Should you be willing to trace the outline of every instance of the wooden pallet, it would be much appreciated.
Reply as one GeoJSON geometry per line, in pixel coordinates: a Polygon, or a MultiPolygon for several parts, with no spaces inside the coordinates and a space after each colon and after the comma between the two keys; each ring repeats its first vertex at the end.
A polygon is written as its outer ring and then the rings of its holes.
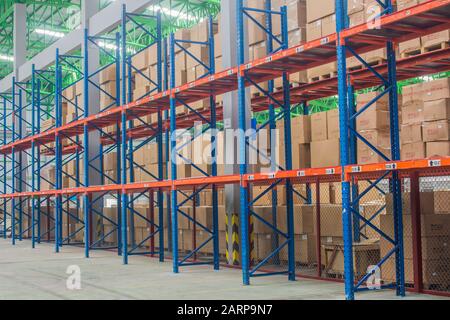
{"type": "Polygon", "coordinates": [[[422,47],[422,53],[424,53],[436,51],[448,48],[450,47],[450,43],[448,42],[442,42],[440,43],[424,47],[422,47]]]}
{"type": "Polygon", "coordinates": [[[448,42],[442,42],[440,43],[428,46],[423,46],[419,48],[412,49],[408,51],[401,53],[401,58],[406,58],[426,53],[440,50],[445,49],[450,47],[450,43],[448,42]]]}
{"type": "Polygon", "coordinates": [[[337,77],[337,71],[332,71],[332,72],[322,75],[321,75],[314,77],[308,79],[309,83],[310,83],[323,80],[330,79],[336,77],[337,77]]]}
{"type": "MultiPolygon", "coordinates": [[[[372,66],[372,67],[384,64],[386,63],[386,59],[382,58],[378,58],[372,60],[366,61],[368,65],[372,66]]],[[[366,68],[366,66],[362,64],[358,64],[360,65],[353,66],[347,69],[350,71],[354,71],[361,70],[366,68]]]]}

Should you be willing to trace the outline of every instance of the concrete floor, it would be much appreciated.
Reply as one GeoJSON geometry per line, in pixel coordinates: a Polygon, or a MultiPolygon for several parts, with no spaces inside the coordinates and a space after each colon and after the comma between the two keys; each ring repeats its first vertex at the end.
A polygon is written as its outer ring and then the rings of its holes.
{"type": "MultiPolygon", "coordinates": [[[[234,300],[255,299],[310,299],[319,300],[344,299],[343,284],[323,281],[299,279],[295,282],[288,282],[285,276],[278,276],[253,279],[251,286],[241,286],[241,270],[225,268],[216,273],[209,267],[188,267],[179,274],[173,274],[171,262],[160,263],[155,259],[135,256],[131,257],[129,265],[125,266],[121,264],[121,258],[112,252],[94,251],[90,259],[83,258],[83,248],[64,247],[62,253],[54,254],[52,244],[42,244],[33,250],[29,241],[19,242],[14,248],[8,240],[0,239],[0,299],[183,299],[188,300],[217,299],[234,300]],[[66,289],[67,269],[69,265],[76,265],[81,268],[82,290],[70,290],[66,289]]],[[[357,299],[397,299],[393,291],[359,293],[357,299]]],[[[442,299],[444,298],[431,296],[408,294],[407,299],[442,299]]]]}

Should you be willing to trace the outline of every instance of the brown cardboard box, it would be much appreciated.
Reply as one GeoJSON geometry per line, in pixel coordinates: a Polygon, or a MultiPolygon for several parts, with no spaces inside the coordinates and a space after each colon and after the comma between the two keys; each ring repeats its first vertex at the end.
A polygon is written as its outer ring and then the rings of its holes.
{"type": "Polygon", "coordinates": [[[320,216],[321,236],[326,237],[342,237],[343,233],[342,220],[342,206],[338,204],[322,204],[320,207],[320,216]]]}
{"type": "MultiPolygon", "coordinates": [[[[378,130],[375,129],[371,130],[364,130],[359,132],[359,134],[371,144],[376,147],[378,148],[385,149],[390,149],[391,144],[390,141],[390,136],[388,131],[378,130]]],[[[362,152],[367,149],[370,149],[369,146],[362,141],[358,139],[357,144],[357,148],[358,152],[362,152]]]]}
{"type": "Polygon", "coordinates": [[[322,20],[318,20],[311,23],[308,23],[306,29],[306,37],[307,41],[310,41],[321,38],[322,34],[322,20]]]}
{"type": "Polygon", "coordinates": [[[424,120],[427,121],[445,120],[450,119],[450,98],[446,98],[448,99],[443,99],[431,101],[428,101],[424,103],[424,120]]]}
{"type": "Polygon", "coordinates": [[[132,57],[132,63],[135,68],[139,70],[142,70],[146,68],[150,65],[149,60],[149,55],[148,50],[144,50],[132,57]]]}
{"type": "Polygon", "coordinates": [[[450,30],[445,30],[443,31],[427,35],[422,37],[422,43],[423,47],[428,48],[437,47],[441,48],[441,44],[449,43],[450,39],[450,30]]]}
{"type": "Polygon", "coordinates": [[[328,135],[327,114],[326,112],[318,112],[320,113],[315,113],[311,115],[311,140],[315,142],[318,141],[323,141],[328,139],[328,135]]]}
{"type": "MultiPolygon", "coordinates": [[[[294,209],[294,234],[308,234],[313,233],[313,206],[307,205],[295,205],[293,209],[294,209]]],[[[287,223],[286,206],[278,206],[277,211],[278,225],[281,231],[287,232],[287,223]]]]}
{"type": "MultiPolygon", "coordinates": [[[[379,96],[379,93],[375,92],[369,92],[367,93],[359,94],[356,99],[357,109],[359,111],[369,103],[379,96]]],[[[389,104],[389,100],[387,95],[384,95],[384,96],[380,98],[369,107],[369,109],[379,110],[383,110],[387,112],[389,104]]]]}
{"type": "MultiPolygon", "coordinates": [[[[376,152],[369,148],[364,148],[359,151],[357,155],[357,160],[358,164],[368,164],[379,163],[385,161],[386,161],[383,157],[376,152]]],[[[390,149],[387,149],[379,148],[377,149],[383,153],[383,154],[389,158],[390,153],[390,149]]]]}
{"type": "Polygon", "coordinates": [[[424,142],[416,142],[412,143],[402,144],[401,149],[401,160],[409,160],[422,159],[426,157],[426,146],[424,142]]]}
{"type": "Polygon", "coordinates": [[[326,0],[320,1],[320,3],[314,0],[307,0],[306,3],[306,10],[307,22],[309,23],[322,18],[326,16],[328,16],[334,13],[335,11],[335,4],[334,0],[326,0]]]}
{"type": "Polygon", "coordinates": [[[331,138],[339,138],[340,136],[339,115],[339,111],[338,109],[334,109],[327,112],[326,111],[327,117],[327,136],[331,138]]]}
{"type": "Polygon", "coordinates": [[[434,202],[435,210],[437,214],[450,214],[450,192],[449,190],[445,190],[443,191],[435,191],[434,194],[434,202]]]}
{"type": "Polygon", "coordinates": [[[423,125],[423,137],[425,142],[444,141],[446,141],[450,140],[450,125],[449,127],[450,120],[440,120],[442,121],[426,122],[423,125]]]}
{"type": "MultiPolygon", "coordinates": [[[[423,281],[426,286],[433,285],[442,285],[446,286],[450,284],[450,276],[448,272],[448,264],[445,260],[439,259],[434,260],[423,260],[422,270],[423,281]]],[[[389,258],[383,265],[381,269],[382,273],[382,279],[385,281],[395,281],[395,261],[393,258],[389,258]]],[[[414,283],[414,277],[413,266],[414,264],[412,259],[405,259],[404,263],[405,269],[405,283],[414,283]]]]}
{"type": "MultiPolygon", "coordinates": [[[[369,267],[377,264],[380,259],[379,244],[372,240],[368,240],[360,243],[354,243],[353,248],[353,256],[355,277],[360,278],[368,272],[369,267]]],[[[337,244],[322,244],[322,251],[323,257],[322,262],[325,266],[325,269],[332,274],[344,274],[344,260],[343,245],[337,244]]]]}
{"type": "Polygon", "coordinates": [[[450,96],[450,78],[442,78],[444,79],[440,79],[424,83],[423,87],[424,91],[423,101],[430,101],[449,98],[450,96]]]}
{"type": "MultiPolygon", "coordinates": [[[[422,237],[448,237],[450,229],[450,215],[442,214],[426,214],[421,216],[421,231],[422,237]]],[[[388,214],[386,215],[380,215],[380,228],[390,237],[394,238],[394,222],[393,215],[388,214]]],[[[403,219],[404,231],[404,235],[409,236],[412,231],[412,219],[410,215],[404,213],[403,219]]]]}
{"type": "Polygon", "coordinates": [[[311,143],[311,166],[319,168],[321,167],[338,166],[340,163],[340,146],[339,139],[331,139],[333,140],[315,141],[311,143]]]}
{"type": "Polygon", "coordinates": [[[450,156],[450,141],[443,141],[439,142],[430,142],[426,143],[426,147],[427,157],[432,157],[439,156],[443,157],[450,156]]]}
{"type": "Polygon", "coordinates": [[[292,133],[292,137],[293,141],[294,141],[301,144],[306,144],[311,142],[311,117],[309,116],[305,116],[301,115],[294,118],[293,117],[291,121],[292,133]]]}
{"type": "Polygon", "coordinates": [[[356,123],[357,131],[376,129],[382,130],[386,130],[390,127],[389,116],[389,111],[377,110],[373,108],[369,108],[363,112],[359,117],[357,117],[356,123]]]}
{"type": "MultiPolygon", "coordinates": [[[[307,20],[306,17],[306,5],[305,1],[291,1],[293,2],[287,3],[288,23],[288,31],[296,30],[300,28],[305,28],[307,20]]],[[[275,5],[271,5],[276,9],[278,9],[275,5]]],[[[274,20],[280,21],[280,19],[276,19],[274,20]]]]}
{"type": "Polygon", "coordinates": [[[402,96],[403,104],[405,104],[412,101],[423,101],[424,89],[424,84],[422,83],[419,83],[415,84],[403,87],[403,88],[402,96]]]}
{"type": "MultiPolygon", "coordinates": [[[[421,208],[421,215],[430,215],[434,214],[434,197],[433,192],[420,192],[421,208]]],[[[411,214],[411,206],[410,193],[402,193],[402,203],[403,213],[406,215],[411,214]]],[[[391,193],[390,193],[385,196],[386,206],[386,214],[391,215],[393,214],[393,197],[391,193]]]]}
{"type": "Polygon", "coordinates": [[[422,128],[422,124],[420,123],[421,124],[402,125],[400,134],[401,136],[401,143],[404,144],[408,144],[417,142],[421,142],[423,141],[422,128]]]}
{"type": "MultiPolygon", "coordinates": [[[[272,206],[256,206],[252,209],[254,213],[255,213],[261,218],[268,222],[268,223],[272,224],[272,218],[274,213],[273,210],[272,206]]],[[[253,225],[253,229],[255,233],[259,233],[263,234],[266,233],[270,233],[274,230],[269,227],[269,226],[253,215],[252,217],[253,225]]],[[[271,191],[266,194],[271,198],[271,191]]],[[[271,203],[267,201],[265,205],[269,205],[271,203]]],[[[279,214],[279,212],[277,212],[277,217],[279,214]]]]}
{"type": "Polygon", "coordinates": [[[421,101],[418,100],[409,102],[403,104],[402,109],[402,124],[413,124],[420,123],[424,121],[424,103],[421,101]]]}
{"type": "Polygon", "coordinates": [[[322,37],[323,37],[336,33],[336,15],[334,14],[332,14],[322,19],[322,37]]]}
{"type": "Polygon", "coordinates": [[[294,247],[296,252],[295,255],[296,259],[295,260],[302,264],[309,264],[317,262],[316,247],[316,240],[314,236],[306,234],[302,235],[294,235],[295,243],[294,247]]]}
{"type": "MultiPolygon", "coordinates": [[[[438,236],[436,237],[421,237],[421,244],[422,250],[421,252],[423,260],[440,259],[450,259],[450,236],[438,236]]],[[[413,240],[411,236],[404,235],[404,259],[413,259],[413,240]]],[[[385,238],[381,237],[380,242],[380,252],[381,256],[385,256],[393,249],[393,245],[388,241],[385,238]]],[[[406,218],[411,218],[410,216],[406,216],[406,218]]]]}

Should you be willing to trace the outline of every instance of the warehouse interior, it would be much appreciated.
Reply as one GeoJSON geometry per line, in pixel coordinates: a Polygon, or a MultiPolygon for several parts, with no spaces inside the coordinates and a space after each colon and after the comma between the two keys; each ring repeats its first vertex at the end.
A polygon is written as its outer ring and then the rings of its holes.
{"type": "Polygon", "coordinates": [[[155,299],[324,300],[449,299],[450,287],[450,0],[114,0],[7,0],[0,3],[0,275],[0,299],[155,299]],[[82,290],[68,290],[66,280],[73,265],[82,270],[82,290]]]}

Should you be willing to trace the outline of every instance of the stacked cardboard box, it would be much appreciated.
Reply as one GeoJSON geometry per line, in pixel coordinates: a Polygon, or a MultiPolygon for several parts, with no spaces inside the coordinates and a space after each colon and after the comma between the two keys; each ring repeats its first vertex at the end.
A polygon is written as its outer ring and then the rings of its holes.
{"type": "MultiPolygon", "coordinates": [[[[447,30],[413,39],[399,44],[399,52],[402,57],[406,57],[442,48],[447,45],[450,40],[450,30],[447,30]]],[[[421,3],[428,1],[429,0],[398,0],[397,2],[398,10],[403,10],[421,3]]]]}
{"type": "MultiPolygon", "coordinates": [[[[272,2],[272,10],[279,11],[282,6],[287,6],[288,20],[288,30],[289,48],[305,42],[306,36],[306,4],[305,0],[277,0],[272,2]]],[[[267,33],[251,20],[248,24],[249,58],[250,61],[263,58],[268,55],[266,43],[267,39],[267,33]]],[[[277,37],[280,37],[281,31],[281,21],[278,15],[272,15],[272,34],[277,37]]],[[[307,82],[306,73],[302,71],[290,75],[290,82],[295,84],[307,82]]],[[[266,26],[266,15],[262,13],[257,13],[251,12],[251,16],[263,26],[266,26]]],[[[262,10],[265,9],[264,1],[250,0],[248,3],[248,7],[262,10]]],[[[282,78],[277,78],[274,82],[274,86],[277,90],[283,87],[282,78]]],[[[255,87],[251,87],[251,91],[252,95],[258,95],[262,93],[255,87]]],[[[267,82],[260,86],[267,91],[267,82]]],[[[275,40],[274,45],[276,46],[275,40]]]]}
{"type": "MultiPolygon", "coordinates": [[[[322,265],[326,274],[330,275],[334,274],[343,275],[344,271],[343,238],[342,215],[342,205],[336,204],[322,204],[320,208],[320,224],[321,246],[322,265]]],[[[356,277],[360,277],[366,274],[368,267],[379,262],[380,253],[379,246],[379,239],[368,227],[364,226],[360,231],[368,238],[364,238],[361,242],[355,242],[353,248],[353,254],[355,263],[354,268],[356,277]]],[[[382,203],[368,204],[361,205],[360,214],[367,219],[371,218],[382,206],[382,203]]],[[[379,227],[379,219],[374,218],[372,222],[375,226],[379,227]]],[[[361,220],[361,226],[364,225],[361,220]]]]}
{"type": "Polygon", "coordinates": [[[449,127],[450,111],[450,78],[446,78],[423,83],[415,84],[404,88],[403,95],[402,120],[401,136],[402,148],[402,159],[406,160],[437,156],[446,156],[450,155],[450,131],[449,127]]]}
{"type": "MultiPolygon", "coordinates": [[[[294,215],[295,253],[296,261],[301,264],[311,264],[316,262],[316,245],[313,226],[313,206],[305,205],[294,205],[294,215]]],[[[276,243],[276,235],[273,230],[259,219],[253,216],[254,244],[255,244],[254,257],[259,261],[265,258],[277,248],[276,243]]],[[[271,224],[275,215],[276,216],[278,229],[283,232],[287,232],[287,215],[285,206],[279,206],[275,214],[272,206],[261,206],[252,208],[257,215],[271,224]]],[[[280,253],[280,260],[286,260],[287,255],[284,248],[280,253]]],[[[280,236],[279,243],[285,240],[280,236]]]]}
{"type": "MultiPolygon", "coordinates": [[[[357,117],[356,124],[356,128],[359,134],[364,137],[367,141],[389,158],[390,156],[390,136],[389,131],[390,127],[389,114],[389,107],[388,96],[386,95],[379,99],[357,117]]],[[[382,157],[372,149],[365,143],[358,139],[357,146],[358,164],[376,163],[384,161],[382,157]]],[[[380,94],[376,92],[372,92],[358,95],[357,100],[357,111],[359,111],[380,94]]]]}
{"type": "MultiPolygon", "coordinates": [[[[298,116],[291,119],[291,137],[292,159],[292,169],[308,168],[311,167],[311,132],[312,128],[311,123],[311,116],[298,116]]],[[[277,122],[278,136],[278,144],[277,142],[278,152],[277,163],[285,168],[285,139],[284,120],[282,120],[277,122]]]]}
{"type": "MultiPolygon", "coordinates": [[[[310,41],[325,37],[336,32],[336,25],[335,4],[335,0],[327,0],[321,1],[307,0],[307,34],[306,32],[307,41],[310,41]]],[[[349,27],[352,27],[370,21],[381,12],[379,3],[375,0],[348,0],[349,27]]],[[[332,62],[308,70],[308,80],[314,81],[335,76],[337,71],[337,62],[332,62]]],[[[380,64],[386,60],[386,50],[382,49],[360,54],[361,57],[370,64],[380,64]]],[[[359,60],[354,57],[347,58],[347,68],[352,69],[361,68],[362,66],[359,60]]]]}
{"type": "Polygon", "coordinates": [[[311,115],[311,167],[319,167],[338,166],[340,162],[339,128],[339,115],[338,110],[332,110],[332,111],[316,113],[311,115]]]}
{"type": "MultiPolygon", "coordinates": [[[[450,261],[449,239],[450,225],[450,215],[446,214],[439,214],[436,210],[436,193],[432,191],[427,191],[420,194],[421,230],[423,277],[424,284],[428,288],[434,285],[440,285],[445,287],[450,284],[450,273],[448,267],[448,261],[450,261]]],[[[405,281],[408,283],[414,283],[413,263],[414,253],[412,235],[412,222],[410,196],[407,192],[402,195],[403,211],[404,254],[405,260],[405,281]]],[[[393,203],[393,198],[390,193],[386,198],[386,214],[381,215],[380,224],[381,230],[393,239],[394,235],[393,203]]],[[[388,282],[395,281],[395,258],[391,257],[382,267],[382,279],[388,282]]],[[[392,249],[392,244],[382,237],[380,243],[381,256],[386,256],[392,249]]]]}

